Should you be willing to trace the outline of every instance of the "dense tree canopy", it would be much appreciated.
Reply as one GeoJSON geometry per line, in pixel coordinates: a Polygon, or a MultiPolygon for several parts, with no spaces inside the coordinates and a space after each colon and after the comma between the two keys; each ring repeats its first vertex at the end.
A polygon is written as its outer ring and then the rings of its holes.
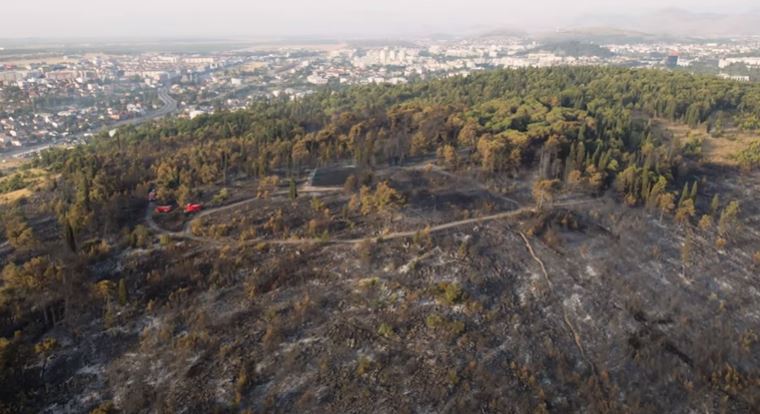
{"type": "Polygon", "coordinates": [[[738,126],[752,127],[760,114],[760,87],[712,78],[664,71],[566,67],[545,69],[505,70],[399,86],[379,85],[325,90],[299,100],[278,99],[256,103],[248,110],[203,116],[190,120],[169,120],[140,127],[123,129],[113,138],[101,137],[92,144],[72,151],[53,151],[43,154],[38,164],[62,174],[58,184],[57,214],[78,227],[113,231],[133,214],[147,191],[154,184],[161,199],[188,201],[199,186],[239,176],[266,176],[277,170],[288,171],[349,158],[364,166],[398,162],[406,157],[444,149],[474,149],[472,160],[489,173],[511,173],[539,161],[543,178],[568,180],[600,190],[613,182],[631,205],[661,195],[678,178],[678,168],[683,156],[680,143],[656,135],[650,120],[655,117],[708,128],[715,118],[731,112],[738,126]]]}

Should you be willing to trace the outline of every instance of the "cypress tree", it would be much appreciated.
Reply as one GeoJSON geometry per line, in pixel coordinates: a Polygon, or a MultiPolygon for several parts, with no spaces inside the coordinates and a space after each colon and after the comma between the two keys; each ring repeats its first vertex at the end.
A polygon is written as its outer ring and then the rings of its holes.
{"type": "Polygon", "coordinates": [[[124,277],[119,280],[118,289],[118,300],[120,305],[122,306],[126,305],[128,298],[126,285],[124,277]]]}
{"type": "Polygon", "coordinates": [[[698,191],[698,183],[699,182],[695,181],[692,186],[690,193],[690,198],[696,205],[696,199],[698,191]]]}
{"type": "Polygon", "coordinates": [[[76,254],[77,252],[77,245],[75,236],[73,228],[70,221],[67,220],[64,231],[64,237],[67,247],[71,253],[76,254]]]}
{"type": "Polygon", "coordinates": [[[718,212],[720,208],[720,199],[718,194],[715,194],[713,198],[712,199],[710,206],[710,213],[715,216],[718,212]]]}
{"type": "Polygon", "coordinates": [[[593,165],[598,168],[599,164],[600,157],[601,153],[601,145],[598,145],[592,157],[592,161],[591,159],[593,165]]]}
{"type": "Polygon", "coordinates": [[[584,167],[585,163],[586,155],[586,151],[585,146],[583,142],[579,142],[577,147],[576,150],[576,167],[577,169],[581,169],[584,167]]]}
{"type": "Polygon", "coordinates": [[[291,177],[289,183],[289,199],[294,200],[298,197],[297,188],[295,180],[291,177]]]}
{"type": "Polygon", "coordinates": [[[689,197],[689,188],[688,183],[685,183],[679,199],[678,205],[680,206],[683,205],[684,201],[688,199],[689,197]]]}
{"type": "Polygon", "coordinates": [[[598,167],[600,171],[604,171],[606,170],[609,163],[610,155],[611,150],[609,150],[604,152],[599,162],[599,163],[598,167]]]}
{"type": "Polygon", "coordinates": [[[576,143],[572,143],[570,148],[570,152],[565,160],[565,166],[563,178],[566,181],[572,171],[576,168],[575,164],[576,156],[576,143]]]}
{"type": "Polygon", "coordinates": [[[586,129],[587,129],[585,124],[582,124],[579,130],[578,136],[578,140],[582,142],[583,141],[586,139],[586,129]]]}
{"type": "Polygon", "coordinates": [[[641,175],[642,181],[641,196],[642,200],[646,202],[648,198],[649,193],[651,190],[649,176],[649,172],[648,168],[645,167],[642,171],[642,177],[641,175]]]}

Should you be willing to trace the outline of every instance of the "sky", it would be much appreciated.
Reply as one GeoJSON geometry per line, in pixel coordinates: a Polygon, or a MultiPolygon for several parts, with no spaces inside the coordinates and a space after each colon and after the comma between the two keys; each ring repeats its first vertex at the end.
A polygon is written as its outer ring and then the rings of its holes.
{"type": "Polygon", "coordinates": [[[5,0],[1,9],[0,38],[18,38],[133,37],[137,38],[160,37],[234,37],[266,38],[289,37],[400,37],[444,33],[457,34],[487,30],[512,28],[530,31],[550,30],[570,23],[585,15],[639,13],[665,8],[680,8],[697,12],[740,13],[759,8],[757,0],[450,0],[394,0],[372,1],[350,0],[29,0],[5,0]]]}

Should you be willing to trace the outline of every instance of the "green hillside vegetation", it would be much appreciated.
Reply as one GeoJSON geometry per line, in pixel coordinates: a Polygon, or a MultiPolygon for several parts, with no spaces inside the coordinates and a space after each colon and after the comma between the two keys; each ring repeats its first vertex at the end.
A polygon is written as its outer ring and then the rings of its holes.
{"type": "Polygon", "coordinates": [[[573,40],[568,40],[566,41],[550,42],[531,50],[530,52],[535,52],[539,51],[548,52],[561,56],[582,57],[589,57],[593,56],[600,57],[611,57],[615,54],[606,48],[593,43],[573,40]]]}
{"type": "Polygon", "coordinates": [[[78,232],[90,232],[105,228],[116,229],[133,219],[148,188],[155,183],[161,199],[189,200],[198,186],[239,176],[266,176],[276,169],[294,170],[349,159],[366,166],[397,162],[411,156],[432,152],[444,147],[476,150],[471,160],[491,174],[511,174],[544,158],[544,175],[563,179],[586,180],[600,191],[616,181],[623,196],[632,204],[646,202],[655,183],[665,179],[666,188],[680,187],[679,166],[683,159],[678,145],[652,133],[651,116],[696,126],[708,120],[714,112],[731,112],[745,124],[760,117],[760,86],[661,71],[634,71],[606,68],[556,68],[488,72],[466,77],[396,86],[369,86],[338,90],[325,89],[316,94],[293,102],[284,99],[255,104],[249,110],[198,117],[193,120],[172,120],[120,131],[112,140],[102,136],[94,144],[71,151],[44,152],[37,165],[60,174],[54,208],[62,222],[74,222],[78,232]]]}

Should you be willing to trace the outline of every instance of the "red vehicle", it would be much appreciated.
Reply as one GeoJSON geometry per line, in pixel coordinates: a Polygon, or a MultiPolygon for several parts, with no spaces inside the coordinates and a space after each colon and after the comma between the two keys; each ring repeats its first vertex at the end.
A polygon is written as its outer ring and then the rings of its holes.
{"type": "Polygon", "coordinates": [[[174,208],[170,205],[165,205],[161,206],[157,206],[155,209],[155,212],[159,214],[162,214],[171,212],[173,209],[174,208]]]}
{"type": "Polygon", "coordinates": [[[201,204],[190,203],[185,206],[184,212],[188,214],[196,213],[201,211],[203,207],[201,204]]]}

